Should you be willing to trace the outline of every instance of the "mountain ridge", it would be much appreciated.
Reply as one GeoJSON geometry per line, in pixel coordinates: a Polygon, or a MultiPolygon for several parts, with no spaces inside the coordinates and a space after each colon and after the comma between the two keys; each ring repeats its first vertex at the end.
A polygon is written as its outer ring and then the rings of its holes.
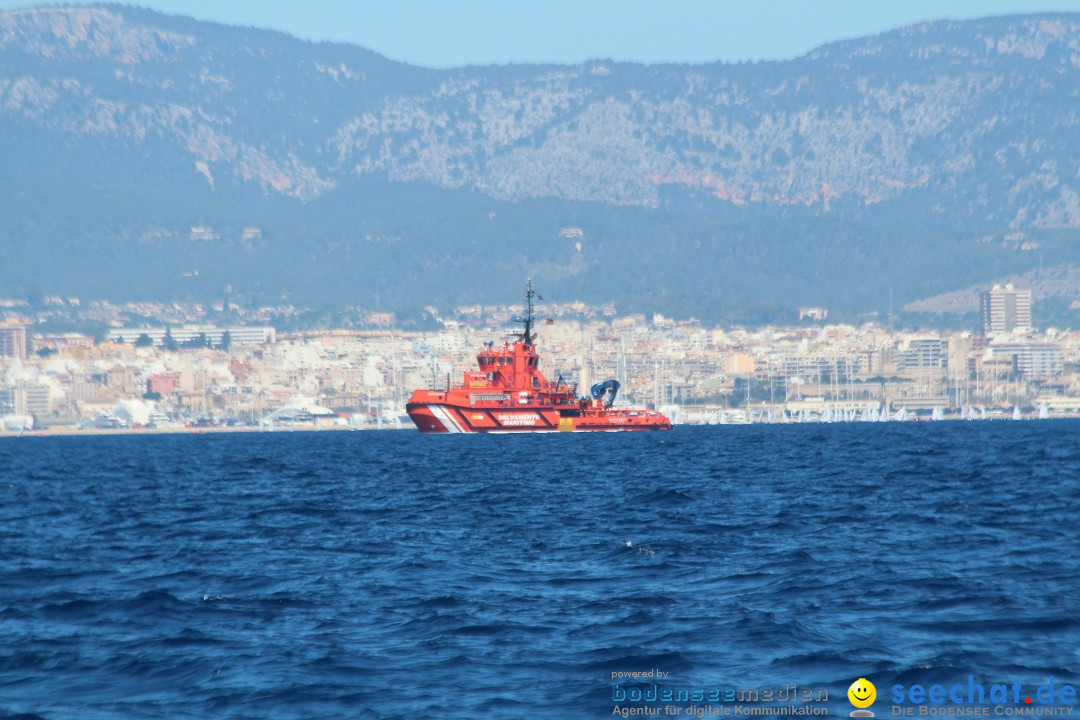
{"type": "MultiPolygon", "coordinates": [[[[470,236],[486,233],[483,215],[442,243],[434,226],[407,236],[412,252],[423,258],[425,244],[475,259],[475,270],[461,269],[474,284],[493,272],[527,272],[530,265],[568,268],[561,281],[598,293],[586,280],[611,264],[611,252],[649,257],[658,241],[680,255],[659,281],[679,283],[675,265],[692,263],[703,242],[720,244],[708,251],[766,282],[775,271],[763,259],[807,253],[806,243],[841,252],[813,233],[848,223],[891,237],[911,229],[912,254],[899,267],[889,260],[896,252],[869,237],[842,250],[868,255],[859,278],[819,260],[821,296],[849,312],[868,311],[867,299],[897,271],[944,274],[897,297],[897,305],[1031,267],[1032,253],[977,242],[986,234],[1028,233],[1057,263],[1078,261],[1069,233],[1080,228],[1080,104],[1080,14],[1060,13],[921,23],[869,37],[835,41],[795,59],[769,62],[647,65],[596,60],[574,65],[469,66],[444,70],[407,65],[352,45],[308,42],[274,31],[231,27],[116,5],[28,8],[0,13],[0,114],[12,140],[0,169],[0,182],[21,194],[2,230],[5,243],[55,244],[62,233],[105,247],[147,246],[146,236],[182,238],[191,226],[262,225],[286,255],[291,242],[324,254],[330,236],[379,234],[410,223],[386,216],[384,208],[409,204],[408,196],[435,198],[448,206],[431,212],[453,226],[454,203],[489,205],[495,215],[535,213],[540,226],[590,225],[585,254],[522,223],[520,237],[491,245],[486,256],[471,256],[470,236]],[[357,188],[385,199],[367,204],[368,216],[325,211],[356,226],[328,226],[304,207],[358,203],[357,188]],[[81,228],[46,209],[53,187],[63,187],[99,230],[81,228]],[[608,256],[588,255],[599,220],[625,234],[605,246],[608,256]],[[725,234],[730,223],[760,225],[761,249],[725,234]],[[933,245],[943,232],[960,237],[949,269],[933,245]],[[132,208],[119,189],[130,186],[142,206],[132,208]],[[862,290],[840,293],[826,289],[834,284],[859,285],[862,290]]],[[[731,300],[747,307],[767,303],[768,292],[728,298],[723,288],[743,283],[730,267],[719,267],[714,280],[698,271],[690,291],[706,306],[731,300]]],[[[186,241],[173,243],[178,267],[161,267],[160,291],[178,293],[174,272],[197,259],[199,247],[186,241]]],[[[274,256],[238,243],[220,250],[236,264],[270,265],[274,256]]],[[[801,303],[814,292],[803,290],[779,293],[785,303],[801,303]]],[[[26,288],[20,273],[0,270],[0,282],[26,288]]],[[[60,274],[39,261],[41,283],[59,282],[60,274]]],[[[434,296],[450,295],[447,281],[427,279],[434,296]]],[[[252,286],[259,280],[238,270],[229,285],[252,286]]],[[[640,281],[617,291],[630,298],[649,284],[640,281]]],[[[299,293],[325,297],[315,286],[299,293]]]]}

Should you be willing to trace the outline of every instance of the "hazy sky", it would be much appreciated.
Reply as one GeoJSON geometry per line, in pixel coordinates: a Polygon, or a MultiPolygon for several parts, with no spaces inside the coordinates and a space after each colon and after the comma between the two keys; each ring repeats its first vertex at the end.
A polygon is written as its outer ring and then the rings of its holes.
{"type": "MultiPolygon", "coordinates": [[[[224,23],[278,29],[306,39],[343,41],[361,45],[397,60],[434,67],[517,62],[573,63],[592,58],[650,62],[700,62],[717,60],[778,59],[795,57],[825,42],[871,34],[925,20],[1050,11],[1080,11],[1080,0],[739,0],[437,0],[163,0],[138,0],[137,5],[224,23]]],[[[34,5],[26,0],[0,0],[0,10],[34,5]]]]}

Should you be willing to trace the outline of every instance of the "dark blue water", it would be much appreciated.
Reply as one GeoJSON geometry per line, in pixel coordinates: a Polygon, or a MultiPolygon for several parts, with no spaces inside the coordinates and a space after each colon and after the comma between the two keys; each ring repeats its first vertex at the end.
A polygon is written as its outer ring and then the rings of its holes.
{"type": "MultiPolygon", "coordinates": [[[[0,716],[24,713],[45,718],[611,718],[613,672],[662,668],[678,686],[825,686],[841,701],[849,682],[870,677],[881,697],[892,683],[947,682],[973,674],[982,682],[1077,682],[1080,671],[1080,423],[1070,421],[706,427],[651,434],[434,437],[408,432],[30,438],[0,439],[0,716]]],[[[830,712],[844,716],[852,707],[838,700],[830,712]]]]}

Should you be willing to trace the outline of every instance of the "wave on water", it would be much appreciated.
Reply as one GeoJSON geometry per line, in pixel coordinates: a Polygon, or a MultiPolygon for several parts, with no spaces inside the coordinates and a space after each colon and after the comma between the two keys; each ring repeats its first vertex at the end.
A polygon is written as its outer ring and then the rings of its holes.
{"type": "Polygon", "coordinates": [[[1076,684],[1080,671],[1079,573],[1071,553],[1079,546],[1077,421],[1034,423],[704,427],[653,435],[562,435],[435,439],[411,432],[52,438],[0,441],[0,554],[4,563],[0,594],[0,717],[47,718],[215,717],[514,718],[610,717],[613,685],[653,671],[651,682],[682,687],[778,687],[788,683],[826,688],[846,716],[846,687],[860,676],[884,687],[966,681],[1076,684]]]}

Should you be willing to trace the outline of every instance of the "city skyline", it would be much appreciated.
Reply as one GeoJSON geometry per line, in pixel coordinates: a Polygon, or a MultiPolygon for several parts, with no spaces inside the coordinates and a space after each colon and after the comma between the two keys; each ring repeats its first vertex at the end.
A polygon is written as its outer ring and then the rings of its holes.
{"type": "MultiPolygon", "coordinates": [[[[1061,416],[1080,412],[1080,332],[1032,329],[1029,310],[1019,313],[1005,304],[987,306],[989,324],[982,336],[966,331],[888,328],[872,321],[858,325],[818,322],[748,328],[711,326],[659,315],[617,314],[613,307],[591,307],[576,303],[551,306],[558,320],[537,325],[544,371],[583,391],[610,377],[622,387],[625,401],[672,414],[675,423],[784,422],[842,422],[951,416],[972,419],[1022,415],[1061,416]]],[[[366,329],[318,329],[277,333],[272,325],[197,323],[112,327],[105,339],[70,332],[30,331],[31,317],[0,327],[0,415],[17,424],[27,416],[49,427],[115,430],[138,424],[177,428],[185,424],[261,426],[301,414],[309,424],[321,417],[345,429],[409,426],[402,404],[411,389],[458,382],[475,365],[477,348],[511,338],[521,305],[460,307],[436,329],[402,331],[388,314],[366,329]]],[[[1003,292],[1026,299],[1030,291],[992,287],[987,295],[1003,292]]]]}

